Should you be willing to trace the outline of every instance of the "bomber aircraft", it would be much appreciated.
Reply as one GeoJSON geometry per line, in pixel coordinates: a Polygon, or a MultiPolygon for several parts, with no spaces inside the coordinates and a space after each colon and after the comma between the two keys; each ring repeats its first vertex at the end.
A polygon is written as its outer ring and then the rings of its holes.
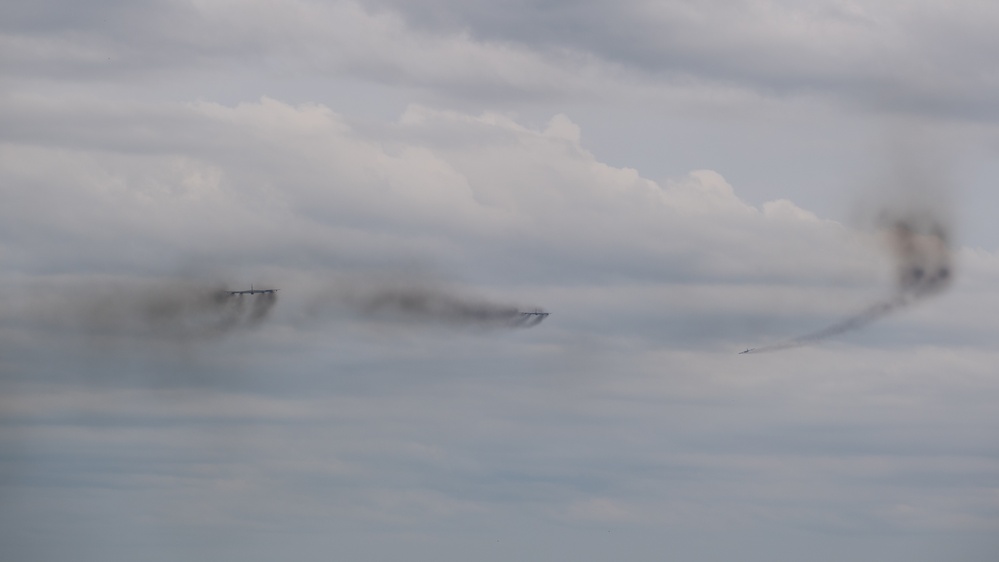
{"type": "Polygon", "coordinates": [[[514,320],[513,325],[521,327],[531,327],[535,326],[544,320],[550,313],[537,309],[530,312],[519,312],[518,317],[514,320]]]}
{"type": "Polygon", "coordinates": [[[243,295],[250,294],[248,295],[263,294],[274,294],[280,289],[254,289],[252,283],[250,290],[245,290],[227,291],[228,294],[234,296],[239,295],[243,295]]]}
{"type": "Polygon", "coordinates": [[[542,320],[551,314],[540,310],[536,310],[531,312],[520,312],[521,317],[526,318],[533,316],[539,317],[539,320],[542,320]]]}

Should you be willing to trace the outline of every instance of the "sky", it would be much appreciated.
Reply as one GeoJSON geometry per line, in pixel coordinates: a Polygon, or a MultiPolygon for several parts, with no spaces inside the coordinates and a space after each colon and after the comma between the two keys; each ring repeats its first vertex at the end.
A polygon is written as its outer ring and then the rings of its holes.
{"type": "Polygon", "coordinates": [[[0,554],[21,561],[606,561],[993,561],[999,548],[999,350],[999,221],[994,220],[999,163],[999,6],[978,2],[819,1],[313,0],[41,0],[0,6],[0,554]],[[534,327],[518,321],[520,310],[552,313],[534,327]],[[280,289],[275,296],[227,294],[251,287],[280,289]]]}

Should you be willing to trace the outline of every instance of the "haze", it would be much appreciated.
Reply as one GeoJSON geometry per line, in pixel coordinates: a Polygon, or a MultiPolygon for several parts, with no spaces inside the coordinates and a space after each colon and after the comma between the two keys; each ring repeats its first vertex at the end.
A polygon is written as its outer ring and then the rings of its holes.
{"type": "Polygon", "coordinates": [[[764,2],[273,0],[38,1],[4,3],[0,12],[0,559],[24,561],[710,561],[992,562],[999,551],[998,221],[999,7],[977,2],[764,2]],[[281,289],[270,302],[261,295],[224,296],[251,286],[281,289]],[[519,325],[518,311],[552,312],[537,325],[519,325]],[[779,353],[738,355],[739,351],[795,341],[779,353]]]}

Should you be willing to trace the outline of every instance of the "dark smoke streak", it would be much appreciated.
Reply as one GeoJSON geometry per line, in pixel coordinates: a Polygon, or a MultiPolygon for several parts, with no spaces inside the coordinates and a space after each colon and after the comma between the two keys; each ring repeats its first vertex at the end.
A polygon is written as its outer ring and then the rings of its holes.
{"type": "Polygon", "coordinates": [[[896,261],[896,295],[887,300],[873,305],[856,315],[818,331],[771,345],[747,350],[743,353],[758,353],[778,351],[804,346],[861,328],[877,320],[947,288],[951,282],[953,266],[946,230],[941,223],[927,216],[917,216],[891,221],[891,226],[887,231],[889,246],[896,261]]]}
{"type": "Polygon", "coordinates": [[[45,328],[59,328],[82,332],[88,336],[104,338],[126,338],[145,337],[177,341],[215,338],[232,332],[257,326],[266,320],[276,303],[276,294],[246,295],[231,295],[223,285],[189,280],[175,280],[164,282],[116,282],[101,286],[85,283],[47,289],[45,294],[36,296],[22,313],[28,321],[45,328]]]}
{"type": "MultiPolygon", "coordinates": [[[[89,279],[76,281],[48,281],[26,290],[16,306],[4,310],[2,316],[13,324],[33,330],[39,335],[48,334],[81,337],[99,344],[168,343],[206,342],[260,326],[271,318],[277,302],[277,293],[232,294],[226,284],[188,279],[156,280],[118,279],[101,282],[89,279]]],[[[390,281],[366,277],[288,287],[292,298],[286,305],[290,317],[326,321],[371,321],[409,327],[439,325],[447,327],[528,328],[538,325],[545,317],[539,314],[524,314],[518,307],[466,294],[446,284],[424,280],[398,279],[390,281]]]]}
{"type": "Polygon", "coordinates": [[[491,302],[481,299],[459,295],[440,287],[426,286],[409,286],[377,287],[350,291],[344,299],[348,306],[361,316],[371,320],[431,323],[458,326],[525,328],[536,326],[543,320],[542,316],[525,316],[516,306],[491,302]]]}
{"type": "Polygon", "coordinates": [[[893,299],[873,305],[862,312],[854,316],[816,332],[797,337],[787,341],[763,347],[749,349],[744,353],[760,353],[777,351],[799,347],[814,343],[848,332],[861,328],[909,304],[912,299],[899,295],[893,299]]]}

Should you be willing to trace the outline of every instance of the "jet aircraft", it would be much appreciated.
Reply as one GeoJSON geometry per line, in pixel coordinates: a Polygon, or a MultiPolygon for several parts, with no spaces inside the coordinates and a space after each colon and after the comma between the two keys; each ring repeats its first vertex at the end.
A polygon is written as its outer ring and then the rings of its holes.
{"type": "Polygon", "coordinates": [[[551,314],[540,310],[536,310],[531,312],[521,312],[520,314],[523,318],[527,318],[533,316],[539,317],[539,321],[545,318],[551,314]]]}
{"type": "Polygon", "coordinates": [[[537,309],[530,312],[520,312],[516,319],[514,320],[513,325],[521,327],[531,327],[535,326],[544,320],[544,319],[551,314],[537,309]]]}
{"type": "Polygon", "coordinates": [[[233,296],[250,294],[248,295],[263,294],[275,294],[279,289],[254,289],[252,283],[250,290],[245,290],[227,291],[228,294],[233,296]]]}
{"type": "Polygon", "coordinates": [[[747,354],[755,350],[757,348],[749,348],[744,351],[740,352],[738,353],[740,354],[747,354]]]}

